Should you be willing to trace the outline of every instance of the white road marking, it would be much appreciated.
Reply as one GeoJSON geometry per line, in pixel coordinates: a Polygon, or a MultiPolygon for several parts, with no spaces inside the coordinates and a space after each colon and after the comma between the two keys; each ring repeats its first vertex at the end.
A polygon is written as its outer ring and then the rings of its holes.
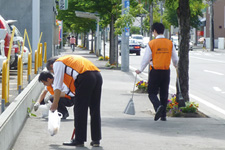
{"type": "Polygon", "coordinates": [[[223,75],[225,74],[213,71],[207,70],[203,70],[206,72],[207,72],[219,75],[223,75]]]}
{"type": "Polygon", "coordinates": [[[219,92],[223,91],[221,89],[217,87],[213,87],[214,90],[218,92],[219,92]]]}
{"type": "Polygon", "coordinates": [[[216,60],[203,58],[192,56],[190,57],[203,60],[209,61],[223,63],[225,63],[225,61],[216,60]]]}
{"type": "MultiPolygon", "coordinates": [[[[200,102],[213,109],[216,111],[225,115],[225,110],[224,110],[219,107],[215,105],[200,98],[192,94],[189,94],[190,97],[195,100],[200,102]]],[[[174,90],[176,90],[176,87],[172,86],[168,86],[174,90]]]]}

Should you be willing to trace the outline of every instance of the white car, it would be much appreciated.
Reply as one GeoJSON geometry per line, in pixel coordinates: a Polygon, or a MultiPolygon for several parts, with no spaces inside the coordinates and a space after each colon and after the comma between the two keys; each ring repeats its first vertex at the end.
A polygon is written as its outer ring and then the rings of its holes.
{"type": "Polygon", "coordinates": [[[23,58],[22,56],[23,64],[27,64],[28,62],[29,49],[25,46],[24,45],[23,58]]]}
{"type": "Polygon", "coordinates": [[[4,45],[5,43],[4,39],[6,35],[6,30],[4,29],[0,29],[0,73],[2,73],[2,67],[3,63],[7,58],[5,55],[4,49],[4,45]]]}
{"type": "Polygon", "coordinates": [[[4,50],[4,45],[5,41],[0,39],[0,73],[2,73],[2,69],[3,63],[7,58],[5,55],[4,50]]]}
{"type": "Polygon", "coordinates": [[[131,37],[133,39],[137,40],[137,42],[142,46],[140,47],[145,47],[145,46],[143,42],[143,36],[138,34],[132,34],[131,37]]]}
{"type": "Polygon", "coordinates": [[[143,40],[144,47],[146,47],[148,44],[150,40],[150,37],[144,37],[143,40]]]}
{"type": "MultiPolygon", "coordinates": [[[[179,47],[178,36],[171,36],[171,40],[173,43],[176,49],[177,51],[179,47]]],[[[193,42],[189,41],[189,49],[192,50],[193,50],[193,42]]]]}

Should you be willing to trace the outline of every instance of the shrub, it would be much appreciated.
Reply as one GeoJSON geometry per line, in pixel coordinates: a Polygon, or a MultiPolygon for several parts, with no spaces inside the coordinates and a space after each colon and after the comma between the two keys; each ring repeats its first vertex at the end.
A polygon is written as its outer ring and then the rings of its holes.
{"type": "Polygon", "coordinates": [[[173,95],[172,96],[171,100],[168,100],[167,109],[168,115],[175,117],[181,116],[183,112],[184,113],[197,113],[199,105],[199,104],[194,103],[196,102],[185,102],[185,107],[180,107],[179,109],[178,104],[178,102],[176,100],[176,96],[175,94],[173,95]]]}
{"type": "Polygon", "coordinates": [[[143,91],[147,92],[148,86],[148,82],[142,80],[136,83],[136,87],[141,90],[145,90],[143,91]]]}

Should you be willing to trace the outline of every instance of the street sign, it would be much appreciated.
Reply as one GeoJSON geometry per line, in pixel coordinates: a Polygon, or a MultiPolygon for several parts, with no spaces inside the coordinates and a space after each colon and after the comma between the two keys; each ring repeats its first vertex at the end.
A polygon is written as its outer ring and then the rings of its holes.
{"type": "Polygon", "coordinates": [[[67,10],[68,8],[68,0],[59,0],[59,9],[62,10],[67,10]]]}
{"type": "Polygon", "coordinates": [[[130,28],[129,27],[125,27],[125,36],[128,37],[129,37],[130,33],[129,30],[130,32],[130,28]]]}

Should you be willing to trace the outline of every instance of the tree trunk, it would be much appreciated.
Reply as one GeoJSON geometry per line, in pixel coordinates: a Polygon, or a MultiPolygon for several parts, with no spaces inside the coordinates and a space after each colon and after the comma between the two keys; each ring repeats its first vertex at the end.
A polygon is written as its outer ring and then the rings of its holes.
{"type": "MultiPolygon", "coordinates": [[[[189,48],[190,30],[190,13],[189,0],[179,0],[179,6],[177,10],[178,17],[179,35],[179,53],[178,72],[178,77],[181,89],[181,92],[184,99],[184,101],[189,101],[189,93],[188,95],[189,89],[189,48]]],[[[179,104],[179,98],[177,95],[178,101],[179,104]]],[[[178,91],[177,94],[178,96],[178,91]]]]}
{"type": "Polygon", "coordinates": [[[115,47],[114,32],[114,24],[115,20],[114,22],[114,17],[112,14],[111,16],[110,31],[110,58],[109,62],[111,65],[115,63],[116,62],[115,59],[115,47]]]}
{"type": "Polygon", "coordinates": [[[214,0],[210,0],[210,51],[214,51],[214,18],[213,20],[214,16],[213,1],[214,0]]]}

